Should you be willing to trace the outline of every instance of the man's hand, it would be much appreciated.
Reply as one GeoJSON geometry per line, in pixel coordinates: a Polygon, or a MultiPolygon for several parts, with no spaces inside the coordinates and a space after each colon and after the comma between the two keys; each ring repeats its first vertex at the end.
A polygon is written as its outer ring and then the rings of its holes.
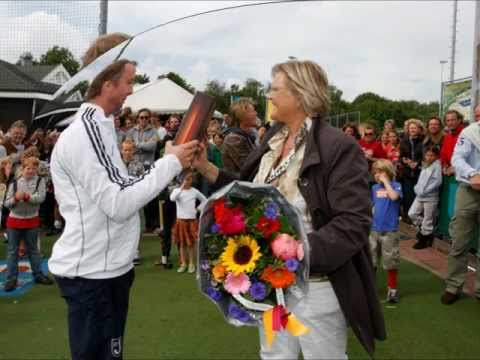
{"type": "Polygon", "coordinates": [[[208,162],[207,153],[207,145],[204,143],[200,143],[199,146],[199,150],[195,157],[194,158],[192,165],[194,168],[201,172],[201,171],[207,167],[209,160],[208,162]]]}
{"type": "Polygon", "coordinates": [[[471,187],[475,190],[480,191],[480,174],[472,176],[470,179],[469,178],[471,187]]]}
{"type": "Polygon", "coordinates": [[[199,143],[198,140],[193,140],[189,142],[181,145],[173,145],[171,141],[167,141],[165,149],[165,154],[172,154],[176,156],[181,163],[183,168],[187,168],[191,166],[194,158],[199,147],[199,143]]]}

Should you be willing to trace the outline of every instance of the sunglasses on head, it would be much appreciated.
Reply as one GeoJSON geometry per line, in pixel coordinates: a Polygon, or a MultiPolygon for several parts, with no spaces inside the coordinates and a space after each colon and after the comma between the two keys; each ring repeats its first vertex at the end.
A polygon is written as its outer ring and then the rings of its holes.
{"type": "Polygon", "coordinates": [[[149,119],[149,117],[147,116],[139,116],[139,119],[149,119]]]}

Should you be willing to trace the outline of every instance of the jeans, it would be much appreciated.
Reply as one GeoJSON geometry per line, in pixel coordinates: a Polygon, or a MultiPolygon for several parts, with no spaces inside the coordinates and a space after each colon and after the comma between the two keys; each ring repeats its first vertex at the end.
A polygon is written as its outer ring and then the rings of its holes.
{"type": "Polygon", "coordinates": [[[41,257],[37,246],[38,228],[24,229],[9,229],[7,231],[8,238],[7,255],[7,280],[12,279],[16,279],[18,275],[18,249],[20,241],[24,240],[29,258],[33,275],[36,278],[42,275],[41,266],[41,257]]]}

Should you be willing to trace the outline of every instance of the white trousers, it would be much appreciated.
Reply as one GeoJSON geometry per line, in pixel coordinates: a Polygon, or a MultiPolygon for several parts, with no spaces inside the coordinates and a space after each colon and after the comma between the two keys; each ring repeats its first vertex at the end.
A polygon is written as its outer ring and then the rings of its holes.
{"type": "Polygon", "coordinates": [[[434,200],[424,201],[419,201],[416,197],[408,212],[408,215],[412,221],[413,224],[419,228],[422,235],[429,235],[433,233],[437,212],[439,200],[438,199],[434,200]]]}
{"type": "Polygon", "coordinates": [[[267,344],[263,329],[263,327],[259,327],[260,339],[260,357],[263,359],[298,359],[301,351],[304,359],[348,359],[346,354],[347,338],[347,328],[346,321],[330,282],[325,282],[310,282],[308,295],[297,304],[294,309],[289,309],[304,325],[310,329],[310,333],[297,337],[291,336],[288,332],[284,331],[278,332],[275,337],[271,347],[267,344]]]}

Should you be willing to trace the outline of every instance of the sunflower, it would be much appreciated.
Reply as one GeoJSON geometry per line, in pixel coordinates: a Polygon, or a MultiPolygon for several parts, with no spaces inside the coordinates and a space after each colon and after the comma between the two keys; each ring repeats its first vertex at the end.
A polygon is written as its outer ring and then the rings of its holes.
{"type": "Polygon", "coordinates": [[[223,266],[227,267],[227,270],[237,275],[243,272],[252,272],[256,266],[256,262],[261,256],[260,249],[255,239],[248,236],[240,236],[236,238],[229,238],[227,245],[220,257],[223,266]]]}

